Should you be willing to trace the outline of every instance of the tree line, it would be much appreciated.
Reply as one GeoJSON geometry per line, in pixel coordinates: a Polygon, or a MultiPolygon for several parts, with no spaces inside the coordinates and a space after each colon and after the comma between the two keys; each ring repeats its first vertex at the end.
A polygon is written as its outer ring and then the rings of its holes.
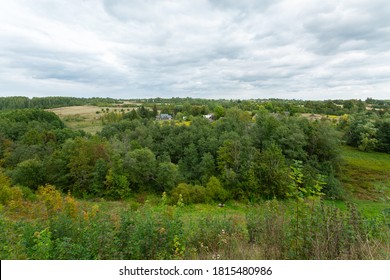
{"type": "Polygon", "coordinates": [[[271,112],[278,113],[288,112],[292,115],[296,113],[309,113],[341,116],[345,114],[353,114],[370,110],[377,110],[377,113],[385,113],[390,111],[390,100],[377,100],[369,97],[365,101],[353,99],[349,100],[332,100],[316,101],[300,100],[266,99],[236,100],[219,99],[183,98],[160,98],[138,99],[125,99],[121,100],[110,98],[99,98],[95,97],[89,98],[65,97],[58,96],[46,97],[35,97],[31,98],[20,96],[14,96],[12,97],[0,97],[0,110],[6,110],[32,108],[37,108],[46,109],[69,106],[93,105],[98,106],[109,106],[113,104],[119,105],[124,108],[137,106],[134,104],[142,104],[146,107],[158,106],[163,112],[175,115],[180,112],[184,114],[195,115],[193,116],[204,114],[211,112],[218,114],[218,111],[235,107],[247,111],[255,111],[264,108],[271,112]],[[125,103],[125,101],[131,101],[132,103],[125,103]]]}
{"type": "Polygon", "coordinates": [[[45,109],[56,108],[60,107],[73,106],[78,106],[90,104],[91,105],[104,106],[108,106],[108,104],[118,103],[120,101],[110,98],[87,98],[65,97],[59,97],[55,96],[51,97],[35,97],[31,98],[20,96],[16,96],[12,97],[0,97],[0,110],[27,109],[25,108],[45,109]]]}

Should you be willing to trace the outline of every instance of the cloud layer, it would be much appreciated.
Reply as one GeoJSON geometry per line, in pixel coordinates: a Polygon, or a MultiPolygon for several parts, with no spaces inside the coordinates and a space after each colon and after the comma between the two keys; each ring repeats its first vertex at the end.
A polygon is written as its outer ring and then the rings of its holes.
{"type": "Polygon", "coordinates": [[[284,0],[251,1],[215,0],[184,1],[120,0],[56,0],[15,0],[0,2],[0,96],[13,95],[40,96],[56,95],[79,96],[105,96],[125,98],[188,96],[207,98],[237,98],[344,99],[373,97],[381,99],[390,98],[390,2],[386,0],[346,0],[342,1],[284,0]]]}

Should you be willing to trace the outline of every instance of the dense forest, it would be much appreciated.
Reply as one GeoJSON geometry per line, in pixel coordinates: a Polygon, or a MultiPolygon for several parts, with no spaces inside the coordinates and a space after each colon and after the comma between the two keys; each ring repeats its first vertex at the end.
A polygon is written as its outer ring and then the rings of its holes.
{"type": "MultiPolygon", "coordinates": [[[[390,117],[387,109],[375,110],[365,110],[366,106],[362,101],[345,101],[337,113],[342,117],[336,122],[329,119],[312,120],[302,117],[297,111],[327,112],[338,106],[331,102],[290,102],[281,100],[269,101],[212,101],[204,100],[176,99],[169,103],[165,99],[147,100],[132,111],[105,111],[100,117],[104,123],[102,130],[95,135],[89,135],[81,131],[74,131],[67,128],[58,116],[51,112],[35,109],[2,110],[0,116],[0,147],[1,167],[14,184],[36,189],[40,185],[51,184],[65,192],[71,191],[75,195],[81,197],[105,197],[111,199],[124,199],[133,192],[166,192],[176,196],[180,193],[193,202],[234,199],[288,198],[291,181],[291,169],[294,165],[304,177],[302,185],[309,189],[318,184],[323,185],[323,191],[328,198],[342,198],[342,188],[338,179],[341,162],[340,155],[341,141],[365,151],[373,150],[390,153],[390,117]],[[172,115],[173,120],[155,121],[159,112],[172,115]],[[357,111],[352,115],[346,115],[352,111],[357,111]]],[[[17,97],[0,99],[0,107],[13,109],[24,105],[28,108],[77,104],[96,104],[97,99],[55,98],[32,99],[17,97]]]]}
{"type": "Polygon", "coordinates": [[[51,186],[60,194],[88,200],[99,199],[122,201],[141,195],[163,196],[168,205],[206,203],[223,205],[229,201],[252,203],[276,199],[280,201],[315,199],[342,200],[348,196],[342,182],[344,161],[341,156],[343,147],[348,145],[361,151],[390,153],[390,102],[370,99],[365,101],[353,100],[306,101],[298,100],[211,100],[186,98],[131,100],[120,100],[95,98],[89,99],[61,97],[36,98],[16,97],[1,97],[0,103],[0,202],[6,207],[12,199],[11,185],[27,196],[42,192],[43,186],[51,186]],[[64,120],[54,113],[45,109],[81,105],[86,106],[98,106],[94,118],[101,123],[101,129],[94,134],[69,128],[64,120]]]}

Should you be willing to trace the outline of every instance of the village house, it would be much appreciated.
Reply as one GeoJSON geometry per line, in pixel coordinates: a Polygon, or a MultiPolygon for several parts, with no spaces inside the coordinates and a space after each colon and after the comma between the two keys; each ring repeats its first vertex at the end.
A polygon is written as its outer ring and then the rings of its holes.
{"type": "Polygon", "coordinates": [[[160,120],[172,120],[172,116],[169,114],[161,114],[157,116],[157,119],[160,120]]]}

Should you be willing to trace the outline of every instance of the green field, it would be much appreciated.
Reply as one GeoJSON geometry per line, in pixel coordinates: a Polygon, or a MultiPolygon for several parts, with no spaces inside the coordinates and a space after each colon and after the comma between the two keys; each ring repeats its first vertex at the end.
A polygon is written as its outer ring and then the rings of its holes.
{"type": "Polygon", "coordinates": [[[390,155],[388,154],[372,152],[362,152],[350,147],[343,147],[343,158],[344,162],[341,179],[344,186],[354,199],[363,200],[368,200],[382,202],[389,202],[390,198],[390,155]]]}

